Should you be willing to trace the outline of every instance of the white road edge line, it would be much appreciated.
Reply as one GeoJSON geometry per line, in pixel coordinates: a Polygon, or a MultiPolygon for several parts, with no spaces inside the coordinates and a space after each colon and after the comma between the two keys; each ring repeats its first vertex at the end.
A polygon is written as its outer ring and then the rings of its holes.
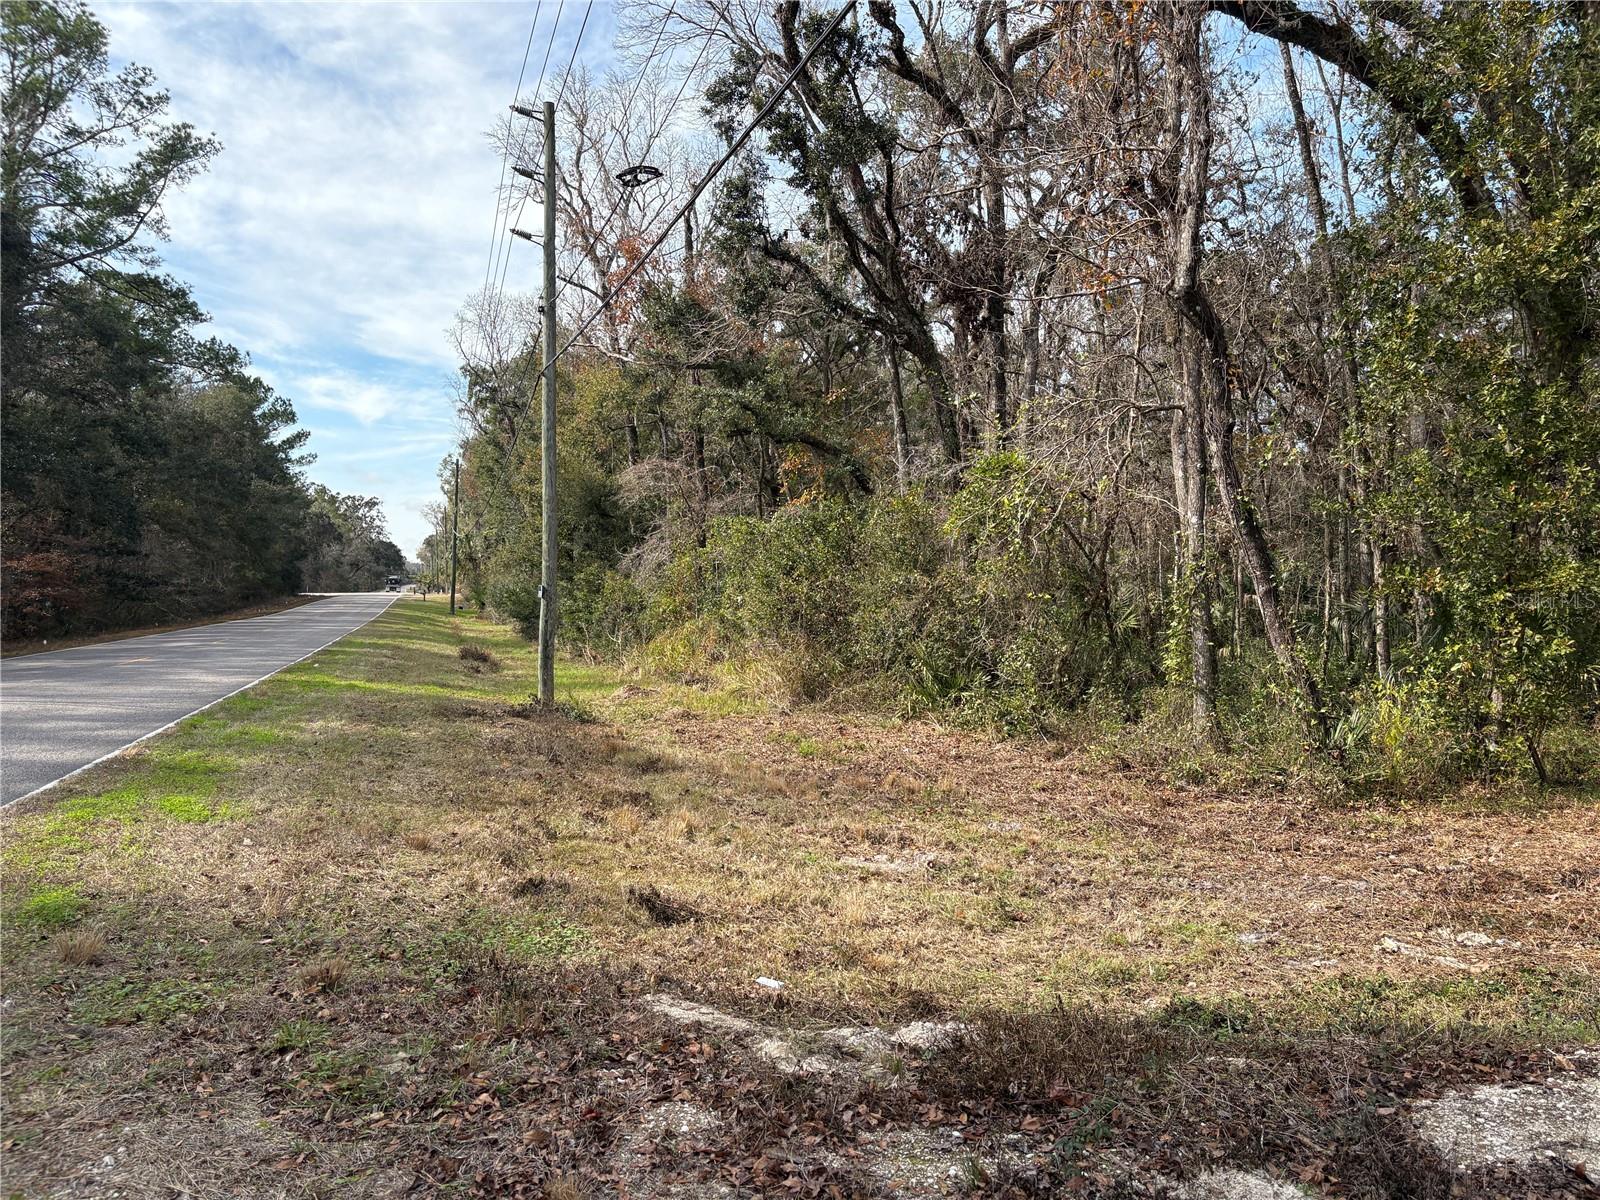
{"type": "Polygon", "coordinates": [[[25,794],[0,805],[0,811],[39,795],[125,752],[135,746],[170,730],[180,723],[221,703],[308,659],[363,628],[387,612],[396,600],[390,600],[384,607],[363,622],[301,656],[161,726],[25,794]]]}

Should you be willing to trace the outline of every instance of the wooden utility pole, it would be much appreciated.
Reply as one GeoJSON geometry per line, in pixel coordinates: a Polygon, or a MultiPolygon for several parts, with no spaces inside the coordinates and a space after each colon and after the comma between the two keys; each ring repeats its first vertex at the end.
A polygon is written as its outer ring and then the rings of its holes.
{"type": "Polygon", "coordinates": [[[556,192],[555,104],[546,100],[543,107],[544,153],[543,317],[544,321],[542,432],[542,572],[540,594],[539,643],[539,701],[545,705],[554,702],[555,665],[554,660],[557,611],[556,422],[556,192]]]}
{"type": "Polygon", "coordinates": [[[449,608],[452,616],[456,611],[457,561],[457,541],[459,498],[459,456],[453,463],[453,479],[451,513],[451,544],[450,591],[449,608]]]}

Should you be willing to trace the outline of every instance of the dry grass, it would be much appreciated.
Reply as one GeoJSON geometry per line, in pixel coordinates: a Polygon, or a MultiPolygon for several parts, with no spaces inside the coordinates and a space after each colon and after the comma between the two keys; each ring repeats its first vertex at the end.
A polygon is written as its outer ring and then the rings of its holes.
{"type": "Polygon", "coordinates": [[[469,642],[461,645],[457,652],[459,658],[476,668],[497,671],[501,669],[502,664],[499,658],[485,646],[476,642],[469,642]]]}
{"type": "Polygon", "coordinates": [[[328,993],[338,990],[345,982],[351,970],[351,963],[343,957],[334,956],[306,965],[295,973],[295,982],[302,991],[328,993]]]}
{"type": "MultiPolygon", "coordinates": [[[[488,1095],[475,1114],[507,1104],[495,1084],[562,1059],[548,1039],[616,1020],[624,999],[648,988],[691,993],[731,1009],[771,1012],[756,975],[784,979],[786,1012],[829,1023],[922,1016],[1093,1009],[1100,1025],[997,1023],[993,1041],[1016,1055],[964,1060],[972,1078],[999,1094],[1020,1069],[1032,1087],[1107,1054],[1121,1069],[1160,1040],[1136,1019],[1180,1002],[1210,1013],[1253,1004],[1280,1026],[1408,1022],[1468,1041],[1499,1029],[1557,1044],[1599,1039],[1600,918],[1599,825],[1593,805],[1355,810],[1292,794],[1176,790],[1030,744],[814,712],[709,714],[717,697],[629,688],[595,668],[564,668],[559,713],[528,706],[534,657],[508,633],[409,597],[365,631],[126,759],[87,772],[44,811],[4,814],[9,1120],[19,1188],[103,1156],[97,1131],[161,1105],[202,1134],[275,1113],[273,1161],[223,1154],[195,1195],[235,1194],[282,1157],[282,1188],[311,1195],[333,1174],[368,1169],[351,1122],[415,1107],[423,1144],[437,1137],[434,1109],[488,1095]],[[122,977],[63,995],[55,930],[27,924],[25,899],[67,888],[115,943],[122,977]],[[176,820],[161,803],[202,786],[212,820],[176,820]],[[464,634],[503,662],[495,674],[461,669],[464,634]],[[79,1028],[95,1031],[92,1053],[73,1049],[79,1028]],[[249,1047],[287,1046],[264,1065],[249,1047]],[[1454,941],[1461,930],[1488,935],[1483,945],[1454,941]],[[554,970],[596,974],[548,984],[554,970]],[[1387,937],[1421,953],[1385,952],[1387,937]]],[[[454,1165],[418,1158],[419,1179],[495,1169],[484,1150],[454,1150],[454,1165]]],[[[153,1151],[148,1178],[187,1178],[153,1151]]],[[[662,1031],[642,1026],[628,1046],[661,1047],[662,1031]]],[[[591,1128],[571,1113],[550,1115],[550,1128],[591,1128]]]]}
{"type": "Polygon", "coordinates": [[[293,913],[298,903],[298,891],[286,882],[276,882],[269,885],[261,891],[259,911],[263,920],[269,923],[277,922],[293,913]]]}
{"type": "MultiPolygon", "coordinates": [[[[1574,932],[1600,915],[1600,889],[1566,869],[1600,845],[1594,808],[1559,804],[1542,813],[1396,809],[1360,812],[1289,794],[1245,795],[1174,789],[1098,772],[1024,743],[996,743],[923,725],[881,725],[810,714],[702,718],[670,712],[650,727],[692,780],[717,779],[708,830],[687,847],[672,827],[629,832],[663,886],[690,886],[719,895],[717,939],[739,946],[742,961],[761,960],[857,997],[926,988],[960,1002],[1009,1003],[1061,994],[1142,1002],[1175,992],[1273,994],[1364,971],[1392,979],[1478,981],[1528,971],[1597,971],[1600,953],[1574,932]],[[773,739],[776,729],[815,745],[850,739],[856,746],[849,767],[826,765],[773,739]],[[903,958],[888,982],[855,969],[864,954],[903,958]],[[1486,933],[1492,943],[1467,953],[1444,930],[1486,933]],[[819,911],[853,936],[836,944],[812,924],[819,911]],[[1417,957],[1384,952],[1385,937],[1423,949],[1417,957]]],[[[714,962],[725,945],[697,946],[714,962]]]]}
{"type": "Polygon", "coordinates": [[[691,809],[679,807],[665,819],[664,829],[669,835],[683,841],[694,841],[708,829],[708,822],[703,815],[691,809]]]}
{"type": "Polygon", "coordinates": [[[579,1178],[573,1175],[560,1175],[546,1182],[543,1188],[543,1200],[585,1200],[588,1194],[579,1178]]]}
{"type": "Polygon", "coordinates": [[[53,941],[55,955],[61,962],[71,966],[80,966],[96,964],[103,961],[108,949],[106,938],[96,930],[73,930],[56,935],[53,941]]]}

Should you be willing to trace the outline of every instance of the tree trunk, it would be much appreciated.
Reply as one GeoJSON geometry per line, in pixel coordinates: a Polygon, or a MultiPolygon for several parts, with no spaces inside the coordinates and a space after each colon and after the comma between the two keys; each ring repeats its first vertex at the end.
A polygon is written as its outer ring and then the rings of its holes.
{"type": "Polygon", "coordinates": [[[1205,541],[1207,493],[1207,461],[1194,339],[1185,326],[1176,326],[1178,345],[1176,359],[1184,364],[1183,411],[1174,415],[1171,434],[1175,494],[1182,528],[1180,585],[1187,590],[1187,613],[1193,724],[1196,735],[1210,740],[1217,734],[1216,701],[1216,642],[1205,541]]]}
{"type": "Polygon", "coordinates": [[[1381,541],[1375,541],[1372,549],[1374,651],[1376,670],[1380,680],[1387,683],[1391,678],[1392,660],[1388,598],[1384,595],[1385,549],[1381,541]]]}
{"type": "Polygon", "coordinates": [[[1041,329],[1044,304],[1037,296],[1045,281],[1036,276],[1032,295],[1028,301],[1026,321],[1023,332],[1023,382],[1020,413],[1022,442],[1025,449],[1034,443],[1037,417],[1035,403],[1038,393],[1041,362],[1041,329]]]}
{"type": "MultiPolygon", "coordinates": [[[[1315,254],[1328,310],[1339,323],[1332,336],[1337,348],[1338,377],[1344,390],[1349,434],[1354,445],[1356,463],[1354,501],[1358,513],[1364,520],[1371,464],[1358,393],[1358,371],[1354,350],[1338,315],[1343,301],[1332,255],[1329,218],[1316,157],[1288,42],[1280,42],[1283,74],[1305,178],[1305,190],[1315,226],[1315,254]]],[[[1363,529],[1359,539],[1361,557],[1371,563],[1373,584],[1373,656],[1381,679],[1389,678],[1389,640],[1386,602],[1382,595],[1383,547],[1363,529]]],[[[1324,664],[1326,660],[1326,633],[1324,637],[1324,664]]]]}
{"type": "Polygon", "coordinates": [[[1178,314],[1193,332],[1201,375],[1199,393],[1203,397],[1205,441],[1220,500],[1238,539],[1240,553],[1251,576],[1267,640],[1284,673],[1300,697],[1308,732],[1320,746],[1327,741],[1327,718],[1318,684],[1299,656],[1297,642],[1281,598],[1273,550],[1246,493],[1234,453],[1232,401],[1226,332],[1200,279],[1201,228],[1207,191],[1212,131],[1209,118],[1209,81],[1202,55],[1200,31],[1204,10],[1181,6],[1176,9],[1174,65],[1181,73],[1179,98],[1185,114],[1182,157],[1174,216],[1174,270],[1169,292],[1178,314]]]}
{"type": "Polygon", "coordinates": [[[1267,640],[1286,676],[1300,695],[1307,727],[1319,745],[1327,741],[1327,718],[1319,686],[1299,656],[1297,641],[1281,600],[1274,556],[1268,539],[1246,495],[1233,452],[1233,418],[1229,408],[1224,366],[1219,365],[1214,349],[1207,355],[1212,386],[1207,388],[1206,440],[1213,462],[1219,497],[1239,539],[1241,554],[1250,573],[1267,640]]]}
{"type": "Polygon", "coordinates": [[[899,360],[899,352],[892,342],[886,341],[886,353],[890,370],[890,416],[895,455],[897,482],[900,491],[904,492],[909,484],[910,443],[905,411],[902,377],[899,360]]]}
{"type": "Polygon", "coordinates": [[[935,347],[913,347],[910,353],[921,369],[922,377],[930,399],[943,457],[948,464],[958,467],[963,458],[959,426],[959,415],[952,400],[944,372],[942,357],[935,347]]]}
{"type": "Polygon", "coordinates": [[[1013,423],[1008,376],[1009,341],[1007,331],[1007,296],[1009,285],[1008,258],[1006,244],[1006,206],[1003,182],[998,164],[992,155],[984,167],[985,212],[990,270],[988,274],[988,293],[985,299],[985,332],[991,356],[990,371],[990,392],[993,427],[992,445],[997,450],[1004,449],[1009,442],[1013,423]]]}
{"type": "Polygon", "coordinates": [[[634,414],[630,411],[627,415],[625,421],[626,451],[629,466],[636,466],[640,460],[640,443],[638,425],[634,414]]]}

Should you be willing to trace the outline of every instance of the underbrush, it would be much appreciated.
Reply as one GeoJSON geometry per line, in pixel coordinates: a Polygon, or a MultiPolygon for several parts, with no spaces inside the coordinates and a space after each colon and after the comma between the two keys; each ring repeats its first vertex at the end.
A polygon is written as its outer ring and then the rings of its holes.
{"type": "Polygon", "coordinates": [[[676,547],[668,559],[625,586],[609,576],[580,576],[579,627],[610,630],[601,652],[614,652],[637,629],[631,648],[642,666],[688,682],[746,687],[792,702],[846,696],[907,715],[937,712],[966,724],[1020,733],[1044,731],[1056,714],[1077,707],[1093,690],[1124,692],[1154,679],[1154,630],[1148,616],[1115,597],[1090,596],[1075,578],[1071,552],[1046,532],[1050,514],[1033,508],[1004,523],[989,517],[994,495],[1023,496],[1020,459],[998,455],[950,502],[919,492],[858,506],[832,499],[792,505],[764,520],[734,516],[711,521],[700,538],[676,547]]]}
{"type": "MultiPolygon", "coordinates": [[[[766,517],[718,516],[626,572],[591,561],[577,565],[564,587],[562,640],[570,648],[601,659],[623,658],[653,678],[778,706],[823,702],[1017,736],[1045,736],[1180,783],[1309,783],[1314,790],[1422,799],[1484,784],[1574,787],[1600,777],[1600,734],[1592,696],[1559,696],[1502,707],[1492,681],[1469,679],[1430,642],[1396,646],[1394,683],[1379,683],[1362,660],[1327,652],[1313,665],[1330,709],[1329,745],[1313,749],[1244,583],[1230,590],[1224,564],[1213,564],[1213,610],[1220,641],[1216,737],[1197,737],[1189,717],[1185,633],[1173,627],[1172,580],[1122,581],[1116,562],[1095,553],[1096,518],[1080,497],[1055,493],[1036,465],[1013,453],[974,461],[953,496],[922,490],[864,501],[822,498],[793,503],[766,517]]],[[[508,582],[500,605],[530,631],[535,593],[508,582]]],[[[1314,631],[1303,628],[1302,649],[1309,654],[1314,631]]]]}
{"type": "Polygon", "coordinates": [[[1600,784],[1600,728],[1573,718],[1547,729],[1539,739],[1546,778],[1541,781],[1521,738],[1491,747],[1445,722],[1408,709],[1389,696],[1363,693],[1335,727],[1330,746],[1315,748],[1290,698],[1273,681],[1273,666],[1262,648],[1222,663],[1217,736],[1196,737],[1189,689],[1156,682],[1132,694],[1110,683],[1091,683],[1071,703],[1026,689],[1016,693],[986,686],[952,694],[897,685],[892,676],[841,670],[834,651],[811,642],[741,639],[714,617],[695,617],[653,639],[630,657],[635,671],[643,678],[693,689],[695,707],[715,711],[819,705],[833,710],[888,714],[904,719],[931,718],[947,726],[1003,736],[1041,739],[1115,769],[1134,769],[1167,783],[1225,789],[1267,785],[1326,797],[1387,803],[1456,802],[1514,809],[1596,797],[1600,784]]]}

